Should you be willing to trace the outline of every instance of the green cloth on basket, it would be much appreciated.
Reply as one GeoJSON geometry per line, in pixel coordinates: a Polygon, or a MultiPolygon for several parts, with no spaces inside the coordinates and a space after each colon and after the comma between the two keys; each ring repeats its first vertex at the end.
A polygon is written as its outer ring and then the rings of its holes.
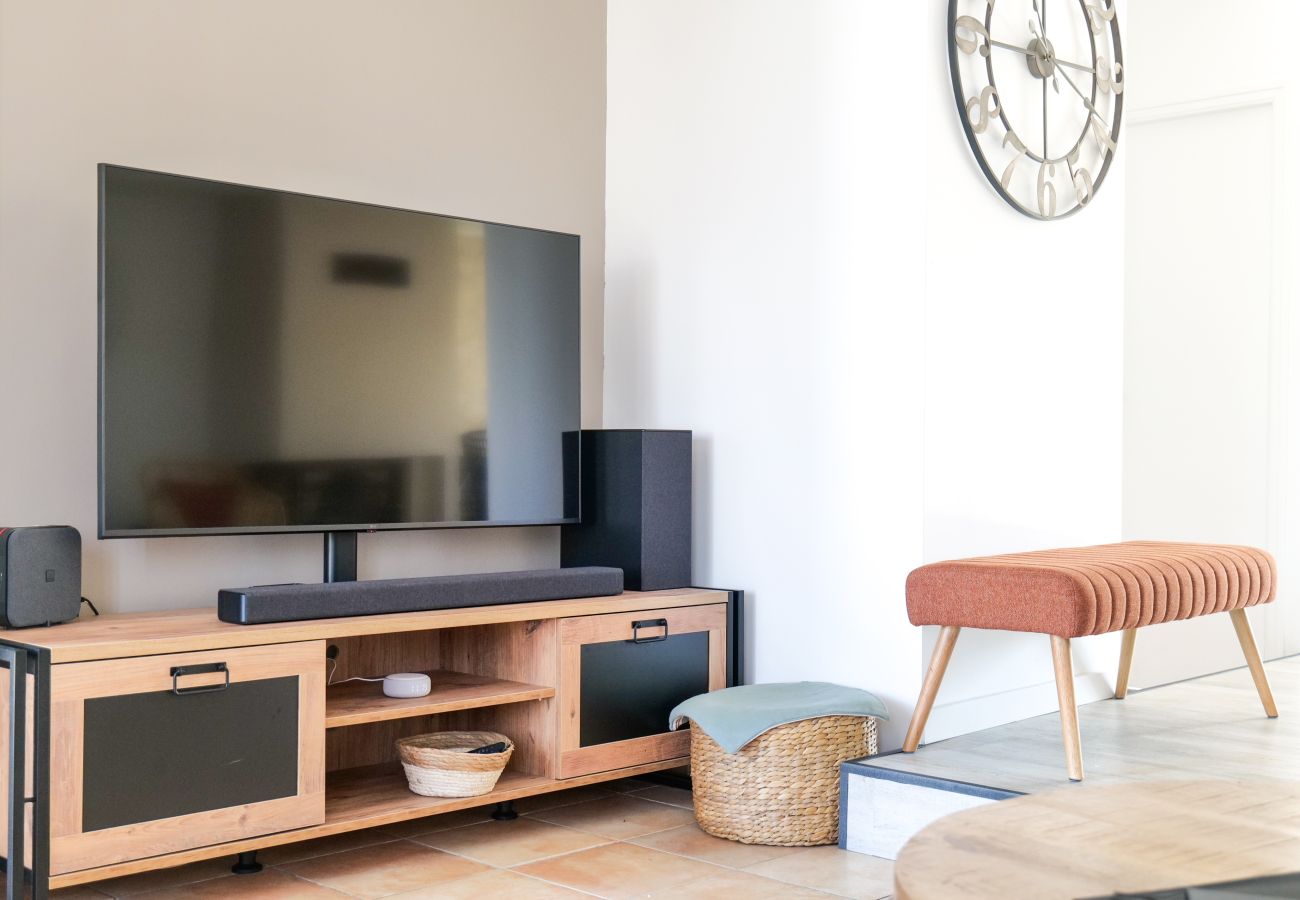
{"type": "Polygon", "coordinates": [[[736,753],[754,738],[779,725],[826,716],[866,716],[889,719],[887,709],[880,699],[864,690],[823,682],[797,682],[739,686],[695,696],[677,705],[669,715],[669,729],[677,729],[689,718],[728,753],[736,753]]]}

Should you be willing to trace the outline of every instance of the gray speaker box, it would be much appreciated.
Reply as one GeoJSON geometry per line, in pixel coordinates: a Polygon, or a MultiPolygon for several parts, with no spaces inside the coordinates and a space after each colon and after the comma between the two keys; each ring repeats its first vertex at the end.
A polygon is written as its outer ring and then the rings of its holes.
{"type": "Polygon", "coordinates": [[[0,527],[0,627],[18,628],[52,625],[76,619],[80,613],[81,597],[81,540],[79,532],[71,526],[0,527]]]}
{"type": "Polygon", "coordinates": [[[624,570],[626,589],[644,591],[686,587],[692,585],[692,432],[683,430],[582,430],[580,437],[580,494],[581,524],[561,527],[561,566],[613,566],[624,570]]]}

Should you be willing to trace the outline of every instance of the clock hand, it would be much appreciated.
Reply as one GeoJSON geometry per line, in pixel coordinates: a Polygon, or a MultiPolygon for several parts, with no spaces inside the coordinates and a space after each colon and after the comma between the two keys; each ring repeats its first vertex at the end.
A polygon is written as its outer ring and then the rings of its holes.
{"type": "Polygon", "coordinates": [[[1108,133],[1109,124],[1095,107],[1066,74],[1062,71],[1062,75],[1070,86],[1078,95],[1090,113],[1089,121],[1100,143],[1104,145],[1104,149],[1114,154],[1116,147],[1115,143],[1108,133]],[[1096,121],[1092,120],[1095,115],[1096,121]]]}
{"type": "MultiPolygon", "coordinates": [[[[1050,46],[1047,41],[1045,23],[1044,7],[1040,7],[1039,0],[1032,0],[1032,7],[1038,19],[1038,28],[1034,27],[1035,23],[1030,20],[1029,25],[1031,31],[1037,39],[1039,46],[1046,51],[1050,46]]],[[[1044,162],[1049,158],[1048,143],[1048,107],[1047,86],[1045,78],[1042,87],[1043,156],[1044,162]]],[[[1055,89],[1059,92],[1059,87],[1055,89]]]]}
{"type": "Polygon", "coordinates": [[[1104,118],[1090,101],[1066,74],[1062,71],[1062,75],[1070,86],[1080,98],[1088,110],[1099,119],[1105,122],[1104,118]]]}
{"type": "MultiPolygon", "coordinates": [[[[987,43],[992,46],[1010,50],[1029,56],[1037,56],[1035,52],[1024,47],[1020,47],[1012,44],[990,39],[987,43]]],[[[1053,62],[1058,66],[1070,67],[1090,74],[1094,72],[1092,68],[1073,62],[1063,60],[1053,56],[1053,62]]]]}

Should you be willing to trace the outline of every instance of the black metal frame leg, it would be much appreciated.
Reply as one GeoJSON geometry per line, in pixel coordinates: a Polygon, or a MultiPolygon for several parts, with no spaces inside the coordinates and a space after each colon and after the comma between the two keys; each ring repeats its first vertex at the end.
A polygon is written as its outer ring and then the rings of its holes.
{"type": "Polygon", "coordinates": [[[5,900],[46,900],[49,892],[50,668],[48,651],[0,639],[0,666],[9,670],[9,689],[7,699],[8,754],[5,761],[8,790],[5,805],[6,837],[3,863],[5,900]],[[26,865],[29,850],[26,807],[32,803],[30,867],[26,865]],[[29,717],[28,694],[29,674],[32,682],[34,706],[29,717]],[[33,784],[26,781],[29,753],[32,761],[33,784]],[[31,746],[28,745],[28,725],[31,720],[31,746]]]}

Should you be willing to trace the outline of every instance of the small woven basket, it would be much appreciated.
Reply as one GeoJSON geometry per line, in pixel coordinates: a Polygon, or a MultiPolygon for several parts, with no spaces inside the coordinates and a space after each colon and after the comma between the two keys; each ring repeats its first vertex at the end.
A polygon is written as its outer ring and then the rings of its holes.
{"type": "Polygon", "coordinates": [[[839,835],[840,763],[877,752],[877,726],[875,718],[862,716],[827,716],[783,724],[764,733],[733,754],[728,754],[708,735],[691,722],[691,771],[696,819],[703,830],[712,835],[744,843],[786,846],[811,846],[837,843],[839,835]]]}
{"type": "Polygon", "coordinates": [[[504,735],[492,732],[441,732],[398,739],[396,743],[410,790],[423,796],[444,797],[470,797],[488,793],[492,790],[514,751],[514,744],[504,735]],[[507,744],[505,752],[493,754],[471,754],[470,750],[503,741],[507,744]]]}

